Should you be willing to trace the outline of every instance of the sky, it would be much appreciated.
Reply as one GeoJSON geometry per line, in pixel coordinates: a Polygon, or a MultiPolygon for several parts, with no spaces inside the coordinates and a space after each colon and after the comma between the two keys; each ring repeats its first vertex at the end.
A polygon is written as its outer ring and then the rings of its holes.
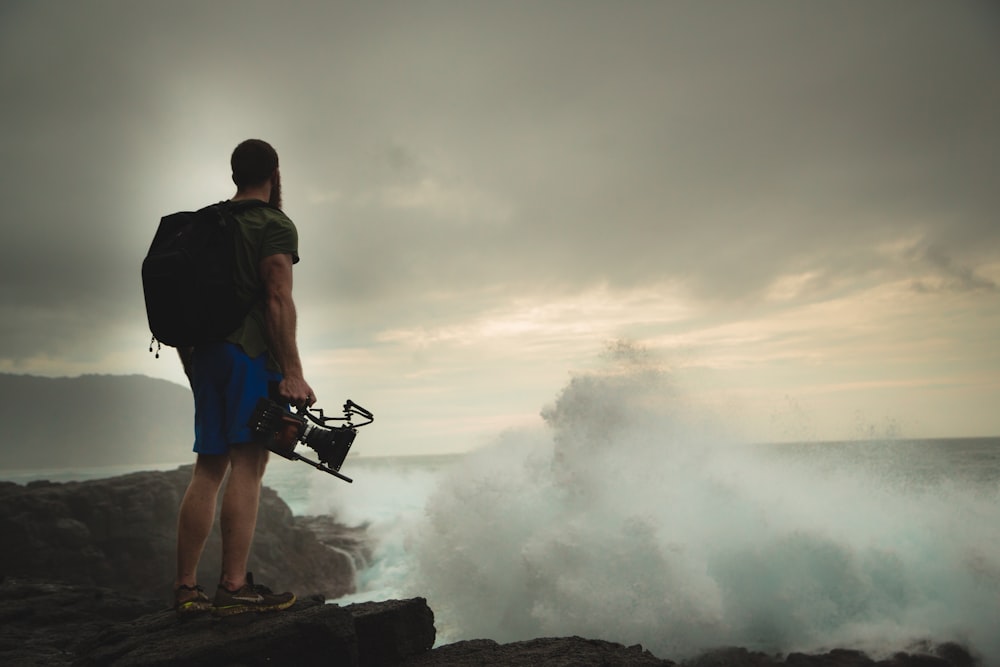
{"type": "Polygon", "coordinates": [[[298,224],[301,245],[294,286],[305,375],[328,412],[350,397],[377,415],[358,445],[372,455],[451,453],[480,447],[506,431],[532,427],[574,375],[615,372],[626,357],[664,370],[675,389],[667,397],[748,441],[1000,436],[1000,8],[993,2],[882,0],[728,2],[611,0],[336,2],[7,2],[0,4],[0,139],[3,242],[0,246],[0,372],[72,377],[84,373],[141,374],[185,382],[175,358],[150,355],[139,268],[160,216],[232,197],[228,155],[245,138],[267,139],[280,154],[285,211],[298,224]]]}

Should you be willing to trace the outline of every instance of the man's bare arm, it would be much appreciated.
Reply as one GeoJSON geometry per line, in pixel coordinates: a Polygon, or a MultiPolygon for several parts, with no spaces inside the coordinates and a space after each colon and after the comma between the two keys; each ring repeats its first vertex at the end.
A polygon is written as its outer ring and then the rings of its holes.
{"type": "Polygon", "coordinates": [[[265,325],[271,351],[282,370],[283,379],[279,387],[280,394],[294,405],[301,406],[312,405],[315,401],[315,395],[305,380],[296,340],[297,313],[292,296],[292,259],[290,254],[276,254],[264,258],[260,263],[260,274],[264,288],[264,305],[265,325]]]}

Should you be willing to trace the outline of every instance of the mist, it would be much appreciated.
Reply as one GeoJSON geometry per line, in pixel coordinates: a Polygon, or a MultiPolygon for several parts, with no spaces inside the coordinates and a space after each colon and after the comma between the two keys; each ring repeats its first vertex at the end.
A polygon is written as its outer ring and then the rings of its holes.
{"type": "Polygon", "coordinates": [[[730,424],[689,405],[672,385],[669,372],[629,352],[601,371],[574,377],[544,412],[548,430],[532,434],[510,432],[491,446],[467,455],[442,481],[405,537],[413,565],[403,578],[410,593],[426,596],[435,610],[438,633],[449,641],[486,636],[502,642],[541,636],[578,635],[643,646],[658,655],[685,658],[711,647],[737,645],[768,652],[814,651],[839,645],[879,654],[928,641],[965,641],[995,662],[1000,656],[994,621],[1000,614],[1000,564],[994,547],[1000,539],[1000,506],[995,484],[922,477],[900,460],[880,460],[878,442],[847,450],[766,447],[744,442],[730,424]]]}

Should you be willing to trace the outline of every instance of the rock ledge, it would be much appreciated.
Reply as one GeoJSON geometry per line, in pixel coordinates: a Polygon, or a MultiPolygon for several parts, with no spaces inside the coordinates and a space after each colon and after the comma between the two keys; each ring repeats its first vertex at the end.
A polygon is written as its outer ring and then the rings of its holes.
{"type": "MultiPolygon", "coordinates": [[[[463,641],[435,648],[434,614],[423,598],[362,603],[342,607],[326,603],[318,596],[301,600],[288,611],[217,618],[207,614],[181,620],[162,601],[137,598],[105,588],[9,578],[0,583],[0,665],[70,667],[165,667],[169,665],[247,667],[268,665],[380,667],[394,665],[409,667],[455,667],[471,665],[526,665],[628,667],[665,666],[678,664],[654,655],[643,648],[578,637],[542,638],[505,644],[485,639],[463,641]]],[[[780,665],[799,667],[971,667],[979,663],[960,645],[945,644],[877,661],[861,652],[837,649],[821,655],[770,656],[740,648],[722,648],[681,663],[690,667],[766,667],[780,665]]]]}

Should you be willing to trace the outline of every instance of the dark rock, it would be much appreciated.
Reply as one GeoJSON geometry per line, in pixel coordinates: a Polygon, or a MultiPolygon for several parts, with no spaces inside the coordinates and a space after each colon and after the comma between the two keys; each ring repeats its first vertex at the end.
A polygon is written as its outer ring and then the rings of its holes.
{"type": "Polygon", "coordinates": [[[724,647],[705,652],[698,656],[683,663],[687,667],[768,667],[783,663],[763,653],[750,651],[742,647],[724,647]]]}
{"type": "Polygon", "coordinates": [[[79,639],[145,615],[161,611],[164,607],[162,602],[137,598],[107,589],[66,585],[57,583],[29,582],[6,577],[0,586],[0,664],[19,665],[55,665],[70,664],[74,645],[79,639]]]}
{"type": "MultiPolygon", "coordinates": [[[[0,553],[0,571],[11,576],[31,577],[104,587],[141,596],[169,599],[174,573],[177,512],[192,471],[189,465],[173,471],[136,473],[107,479],[64,483],[36,482],[26,485],[0,484],[0,534],[4,534],[4,548],[0,553]]],[[[363,527],[353,528],[339,525],[330,517],[297,518],[271,488],[262,489],[258,522],[250,563],[256,579],[277,590],[292,590],[301,596],[319,593],[331,599],[354,591],[357,564],[371,558],[363,527]],[[327,543],[318,540],[314,531],[323,531],[327,543]]],[[[200,579],[208,589],[217,580],[222,548],[217,521],[201,562],[200,579]]]]}
{"type": "Polygon", "coordinates": [[[791,667],[972,667],[978,663],[964,648],[956,644],[950,643],[935,647],[926,645],[921,653],[897,653],[887,660],[877,661],[861,651],[844,649],[833,649],[826,653],[808,654],[796,652],[783,658],[750,651],[740,647],[727,647],[706,652],[694,658],[684,661],[685,667],[766,667],[784,665],[791,667]]]}
{"type": "Polygon", "coordinates": [[[195,667],[212,667],[226,665],[357,665],[359,658],[353,620],[349,612],[340,607],[307,601],[283,612],[216,618],[208,614],[180,622],[172,611],[164,611],[107,629],[75,647],[78,657],[72,664],[77,667],[154,667],[176,665],[195,667]]]}
{"type": "Polygon", "coordinates": [[[933,650],[934,654],[948,661],[954,667],[973,667],[979,663],[979,660],[970,653],[965,647],[953,642],[947,642],[936,646],[933,650]]]}
{"type": "Polygon", "coordinates": [[[910,654],[902,652],[895,654],[891,659],[877,662],[878,667],[952,667],[952,663],[944,658],[932,655],[922,654],[910,654]]]}
{"type": "Polygon", "coordinates": [[[431,649],[435,641],[434,614],[422,597],[410,600],[392,600],[384,602],[369,602],[350,605],[345,608],[353,615],[357,638],[360,654],[365,656],[365,664],[374,666],[394,665],[406,657],[423,653],[431,649]]]}
{"type": "Polygon", "coordinates": [[[784,664],[794,667],[873,667],[876,663],[866,654],[857,650],[835,649],[825,654],[809,655],[798,653],[792,653],[786,659],[784,664]]]}
{"type": "Polygon", "coordinates": [[[558,638],[544,638],[506,644],[502,644],[489,640],[462,641],[440,647],[397,664],[407,667],[442,667],[540,665],[556,667],[663,667],[677,664],[658,658],[639,646],[628,647],[611,642],[573,637],[558,638]]]}
{"type": "Polygon", "coordinates": [[[367,534],[368,525],[348,526],[338,523],[325,516],[304,516],[295,518],[296,525],[312,533],[319,542],[345,553],[351,558],[354,566],[357,571],[363,570],[371,564],[373,556],[373,546],[367,534]]]}
{"type": "Polygon", "coordinates": [[[395,664],[431,648],[435,637],[433,614],[422,598],[342,607],[323,603],[322,598],[305,598],[286,611],[217,618],[208,613],[181,620],[160,602],[138,599],[106,589],[10,579],[0,584],[0,664],[90,667],[148,667],[172,665],[200,666],[315,665],[373,666],[395,664]]]}
{"type": "MultiPolygon", "coordinates": [[[[325,604],[321,597],[306,597],[287,611],[219,618],[207,614],[181,620],[160,601],[151,601],[100,588],[7,578],[0,583],[0,664],[24,666],[87,667],[157,667],[169,665],[215,666],[316,665],[434,667],[529,665],[626,667],[665,666],[677,664],[656,656],[640,647],[574,637],[546,638],[503,644],[487,639],[469,640],[432,648],[435,638],[434,615],[423,598],[363,603],[341,607],[325,604]]],[[[835,649],[823,654],[792,653],[783,659],[737,647],[714,649],[684,662],[685,667],[769,667],[775,665],[837,667],[970,667],[978,663],[966,649],[956,644],[925,644],[878,662],[858,651],[835,649]]]]}

